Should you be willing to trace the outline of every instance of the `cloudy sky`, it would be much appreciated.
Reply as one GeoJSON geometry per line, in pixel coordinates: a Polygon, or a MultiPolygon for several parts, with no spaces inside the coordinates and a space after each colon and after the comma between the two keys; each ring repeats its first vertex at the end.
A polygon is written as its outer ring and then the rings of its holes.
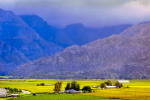
{"type": "Polygon", "coordinates": [[[35,14],[40,16],[41,17],[51,25],[54,26],[60,27],[62,28],[69,24],[76,23],[83,23],[84,26],[89,27],[98,27],[109,26],[113,25],[130,23],[132,24],[136,24],[140,22],[146,21],[150,21],[150,0],[0,0],[0,8],[1,8],[5,10],[10,10],[14,12],[14,13],[18,15],[23,14],[35,14]]]}

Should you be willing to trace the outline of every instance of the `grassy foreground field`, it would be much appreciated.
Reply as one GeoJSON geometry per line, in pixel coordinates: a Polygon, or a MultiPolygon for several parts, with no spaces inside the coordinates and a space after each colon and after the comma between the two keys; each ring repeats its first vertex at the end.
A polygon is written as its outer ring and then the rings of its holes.
{"type": "MultiPolygon", "coordinates": [[[[94,89],[94,92],[92,93],[83,93],[77,95],[80,97],[82,95],[90,96],[91,97],[92,95],[92,98],[97,97],[115,98],[126,99],[144,100],[150,100],[150,80],[130,80],[130,83],[125,83],[123,84],[123,88],[111,89],[94,89]],[[126,88],[128,86],[131,88],[126,88]]],[[[30,91],[32,93],[46,93],[53,92],[53,90],[54,86],[38,86],[36,85],[42,83],[49,84],[54,84],[59,81],[61,81],[63,82],[62,86],[62,90],[64,90],[67,83],[67,82],[71,82],[73,80],[60,80],[42,79],[0,79],[0,87],[8,87],[22,89],[30,91]]],[[[105,81],[107,80],[75,80],[80,84],[80,88],[82,88],[84,86],[96,86],[105,81]]],[[[37,96],[33,97],[30,98],[36,98],[37,96]]],[[[74,100],[78,100],[80,99],[72,99],[74,100]]],[[[49,95],[47,96],[51,96],[53,95],[49,95]]],[[[85,99],[81,99],[81,100],[85,100],[85,99]]],[[[84,97],[86,98],[85,96],[82,97],[84,98],[84,97]]],[[[115,80],[112,81],[115,82],[115,80]]],[[[63,94],[64,96],[66,95],[64,94],[63,94]]],[[[56,100],[55,98],[54,100],[56,100]]],[[[59,100],[58,98],[57,100],[59,100]]],[[[87,100],[89,99],[86,99],[87,100]]]]}
{"type": "MultiPolygon", "coordinates": [[[[35,96],[28,97],[16,98],[10,100],[110,100],[109,98],[105,98],[92,96],[85,96],[81,95],[67,94],[52,94],[48,95],[49,94],[45,95],[35,96]]],[[[114,99],[110,99],[112,100],[114,100],[114,99]]],[[[116,98],[115,100],[117,100],[116,98]]]]}

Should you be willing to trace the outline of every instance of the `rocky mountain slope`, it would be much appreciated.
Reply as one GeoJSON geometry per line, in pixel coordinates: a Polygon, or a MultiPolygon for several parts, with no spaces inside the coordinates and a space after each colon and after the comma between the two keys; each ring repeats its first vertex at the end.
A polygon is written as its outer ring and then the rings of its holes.
{"type": "Polygon", "coordinates": [[[66,47],[76,44],[68,37],[68,35],[62,31],[51,26],[45,21],[40,17],[36,15],[20,15],[21,18],[33,29],[44,39],[47,41],[52,42],[65,48],[66,47]]]}
{"type": "MultiPolygon", "coordinates": [[[[0,62],[7,62],[7,66],[8,65],[12,67],[12,70],[16,65],[24,63],[28,61],[29,60],[31,61],[39,58],[49,56],[55,54],[55,53],[63,50],[63,47],[57,45],[57,44],[49,42],[40,37],[38,33],[37,33],[24,22],[20,17],[16,15],[12,12],[11,11],[7,11],[0,9],[0,39],[1,45],[0,54],[2,61],[0,62]],[[9,60],[9,61],[6,59],[4,58],[8,58],[9,60]],[[5,46],[4,43],[7,45],[9,46],[5,46]],[[18,62],[17,64],[15,63],[18,62]]],[[[3,66],[3,63],[2,64],[3,66]]]]}
{"type": "Polygon", "coordinates": [[[1,45],[0,54],[0,66],[8,72],[9,72],[13,71],[10,69],[15,69],[18,65],[41,58],[42,57],[47,57],[52,55],[63,50],[65,48],[72,45],[81,45],[92,41],[101,38],[107,37],[113,34],[117,34],[122,31],[128,27],[132,26],[130,25],[122,25],[97,29],[93,29],[84,27],[82,24],[75,24],[69,25],[64,29],[58,29],[51,26],[45,21],[40,17],[36,15],[21,15],[19,16],[14,14],[13,12],[0,9],[0,41],[1,45]]]}
{"type": "Polygon", "coordinates": [[[85,78],[83,79],[90,78],[124,78],[128,79],[132,78],[137,79],[145,78],[150,78],[150,27],[150,23],[140,23],[142,24],[135,25],[129,28],[124,31],[119,35],[113,35],[107,38],[101,39],[95,41],[82,46],[75,45],[67,48],[62,52],[56,54],[50,57],[42,58],[39,59],[29,63],[24,64],[18,67],[16,71],[15,70],[14,75],[18,76],[22,76],[26,78],[79,78],[77,79],[85,78]]]}
{"type": "Polygon", "coordinates": [[[0,41],[0,75],[6,75],[4,74],[8,71],[6,70],[13,70],[14,67],[11,66],[16,66],[20,65],[29,61],[28,58],[26,58],[24,54],[18,50],[16,48],[12,47],[1,40],[0,41]]]}

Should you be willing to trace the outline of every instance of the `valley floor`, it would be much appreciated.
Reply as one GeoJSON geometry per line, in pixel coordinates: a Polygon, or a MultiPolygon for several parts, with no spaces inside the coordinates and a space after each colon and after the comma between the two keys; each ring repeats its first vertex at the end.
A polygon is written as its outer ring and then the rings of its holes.
{"type": "MultiPolygon", "coordinates": [[[[62,100],[67,98],[67,100],[89,100],[86,98],[90,98],[94,100],[99,100],[99,99],[103,100],[112,99],[122,99],[145,100],[150,100],[150,80],[130,80],[130,83],[123,83],[123,88],[109,89],[101,89],[91,88],[95,91],[92,93],[82,93],[74,95],[64,94],[57,95],[51,94],[46,94],[38,96],[24,97],[18,98],[15,100],[39,100],[35,98],[41,98],[44,100],[49,100],[46,98],[55,98],[50,100],[60,100],[59,97],[62,100]],[[68,99],[70,98],[74,97],[73,98],[75,99],[68,99]],[[128,86],[129,88],[126,87],[128,86]],[[27,98],[29,99],[26,99],[27,98]]],[[[67,82],[71,82],[73,80],[64,80],[46,79],[0,79],[0,87],[8,87],[21,89],[30,91],[32,93],[48,93],[53,92],[54,86],[38,86],[36,85],[42,83],[49,84],[54,84],[59,81],[61,81],[63,82],[61,91],[62,90],[64,90],[66,86],[67,82]]],[[[106,80],[74,80],[81,85],[80,86],[81,90],[83,87],[84,86],[90,86],[90,87],[99,85],[106,80]]],[[[6,100],[6,98],[0,98],[0,100],[6,100]]],[[[117,80],[111,80],[114,82],[117,80]]]]}

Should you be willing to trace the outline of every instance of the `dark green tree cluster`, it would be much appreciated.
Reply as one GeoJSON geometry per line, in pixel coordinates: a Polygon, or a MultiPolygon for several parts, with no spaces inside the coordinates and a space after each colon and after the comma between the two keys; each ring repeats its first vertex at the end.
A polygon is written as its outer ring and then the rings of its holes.
{"type": "Polygon", "coordinates": [[[92,92],[92,90],[90,86],[84,86],[82,90],[84,92],[82,93],[87,93],[88,91],[88,93],[92,92]]]}
{"type": "Polygon", "coordinates": [[[55,83],[54,86],[54,92],[57,93],[61,91],[62,83],[62,81],[55,83]]]}
{"type": "Polygon", "coordinates": [[[39,83],[41,84],[37,84],[37,86],[45,86],[45,84],[43,83],[39,83]]]}
{"type": "Polygon", "coordinates": [[[123,87],[122,83],[121,83],[117,81],[116,80],[115,85],[118,89],[119,88],[123,87]]]}
{"type": "Polygon", "coordinates": [[[41,83],[40,86],[45,86],[45,84],[43,83],[41,83]]]}
{"type": "Polygon", "coordinates": [[[104,82],[107,86],[112,86],[112,81],[110,80],[106,80],[108,81],[104,82]]]}
{"type": "Polygon", "coordinates": [[[73,89],[77,91],[81,90],[80,89],[80,85],[76,83],[78,82],[75,81],[70,82],[72,83],[67,83],[66,88],[65,86],[65,90],[68,90],[73,89]]]}

